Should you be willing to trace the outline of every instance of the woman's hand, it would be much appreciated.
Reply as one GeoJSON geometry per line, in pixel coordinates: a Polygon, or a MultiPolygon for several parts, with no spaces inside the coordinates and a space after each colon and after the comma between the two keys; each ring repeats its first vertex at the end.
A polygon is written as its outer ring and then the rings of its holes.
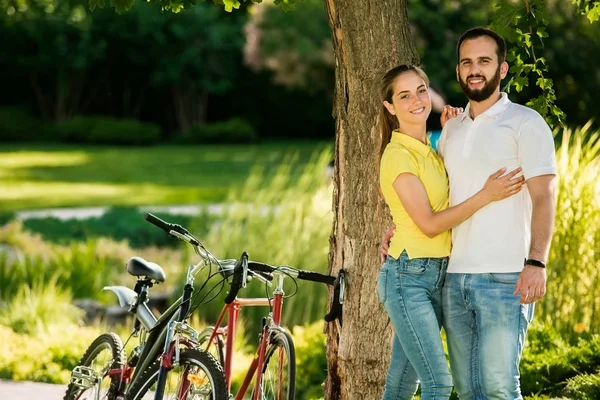
{"type": "Polygon", "coordinates": [[[440,121],[442,128],[443,128],[445,124],[449,119],[454,118],[463,112],[463,108],[459,108],[448,105],[445,105],[443,109],[440,117],[440,121]]]}
{"type": "Polygon", "coordinates": [[[481,192],[489,203],[490,202],[501,200],[511,196],[519,192],[526,181],[523,176],[515,177],[522,170],[520,167],[504,175],[506,168],[501,169],[489,176],[481,191],[481,192]]]}

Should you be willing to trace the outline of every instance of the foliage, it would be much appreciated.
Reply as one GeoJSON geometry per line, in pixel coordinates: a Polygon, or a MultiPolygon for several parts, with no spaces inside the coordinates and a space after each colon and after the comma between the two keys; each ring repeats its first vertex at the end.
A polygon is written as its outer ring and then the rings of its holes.
{"type": "Polygon", "coordinates": [[[245,62],[254,70],[267,69],[273,71],[275,83],[290,87],[299,87],[310,92],[323,92],[330,96],[333,85],[333,79],[334,57],[329,28],[322,0],[304,0],[301,5],[290,7],[289,11],[284,12],[278,7],[274,7],[272,2],[263,2],[252,6],[249,20],[245,28],[245,34],[247,39],[244,51],[245,62]]]}
{"type": "MultiPolygon", "coordinates": [[[[173,247],[178,246],[179,242],[158,229],[149,229],[149,225],[143,223],[144,212],[132,207],[113,207],[98,217],[83,219],[60,219],[55,217],[33,218],[23,221],[23,227],[27,231],[41,235],[45,241],[53,243],[66,244],[79,241],[87,241],[95,238],[106,237],[118,241],[126,241],[132,249],[139,249],[147,247],[173,247]]],[[[165,218],[172,222],[187,226],[193,217],[187,215],[173,214],[167,214],[165,218]]],[[[206,230],[211,218],[206,215],[201,226],[201,234],[206,230]]],[[[196,221],[201,221],[202,217],[195,217],[196,221]]]]}
{"type": "Polygon", "coordinates": [[[326,341],[323,321],[318,321],[308,325],[295,327],[292,332],[292,336],[296,352],[296,363],[297,371],[296,382],[298,383],[296,389],[296,395],[298,399],[318,399],[323,397],[323,390],[322,386],[327,376],[326,345],[326,341]]]}
{"type": "Polygon", "coordinates": [[[589,125],[577,130],[562,130],[562,143],[557,152],[558,194],[554,233],[549,258],[547,295],[538,305],[545,322],[554,324],[563,336],[570,339],[585,331],[599,333],[600,302],[596,296],[591,295],[600,285],[600,274],[597,267],[600,263],[600,252],[597,245],[600,241],[600,183],[598,176],[600,169],[600,132],[590,133],[589,125]]]}
{"type": "Polygon", "coordinates": [[[577,5],[579,12],[584,15],[589,19],[590,23],[600,20],[600,1],[596,0],[572,0],[573,3],[577,5]]]}
{"type": "Polygon", "coordinates": [[[10,299],[9,305],[0,309],[0,324],[11,328],[15,333],[30,334],[46,329],[53,324],[59,324],[66,327],[77,324],[82,316],[82,312],[71,303],[71,297],[68,289],[59,287],[55,280],[47,282],[39,281],[34,282],[33,286],[23,285],[19,286],[16,295],[10,299]]]}
{"type": "Polygon", "coordinates": [[[54,126],[55,136],[66,142],[81,143],[128,145],[146,145],[153,144],[159,141],[161,135],[161,131],[160,127],[152,123],[142,123],[133,119],[117,119],[109,117],[99,116],[77,116],[66,120],[59,122],[54,126]]]}
{"type": "Polygon", "coordinates": [[[72,323],[66,324],[62,318],[60,323],[56,323],[41,330],[35,331],[30,334],[19,334],[4,325],[0,325],[0,378],[17,381],[31,381],[66,384],[70,376],[70,371],[80,359],[87,347],[100,332],[99,327],[80,327],[72,323]]]}
{"type": "Polygon", "coordinates": [[[68,247],[51,246],[41,242],[38,238],[22,233],[18,222],[4,226],[0,231],[0,244],[4,246],[0,254],[0,300],[7,300],[16,296],[23,285],[30,287],[36,287],[42,282],[55,282],[55,287],[69,292],[76,298],[85,298],[96,297],[104,285],[114,282],[116,276],[123,271],[123,263],[132,253],[127,254],[127,258],[117,250],[118,246],[108,246],[105,241],[99,241],[74,244],[68,247]]]}
{"type": "MultiPolygon", "coordinates": [[[[330,151],[325,151],[295,175],[289,165],[283,165],[273,174],[256,169],[242,187],[232,189],[228,199],[230,204],[217,224],[212,225],[203,242],[218,258],[238,258],[243,251],[247,251],[251,259],[274,265],[289,265],[296,268],[324,273],[327,269],[328,240],[332,224],[331,204],[331,185],[326,181],[325,170],[331,156],[330,151]]],[[[286,295],[285,306],[287,310],[282,317],[282,325],[292,326],[313,321],[326,314],[327,288],[320,284],[298,281],[297,286],[288,278],[285,289],[286,295]]],[[[241,313],[246,315],[247,325],[252,332],[258,329],[265,310],[258,308],[249,308],[241,313]]],[[[246,288],[244,296],[265,296],[266,286],[254,282],[246,288]]],[[[217,319],[217,309],[205,318],[209,320],[217,319]]]]}
{"type": "Polygon", "coordinates": [[[227,143],[234,144],[247,143],[255,141],[257,137],[257,133],[254,127],[246,120],[239,118],[231,118],[230,120],[209,123],[193,126],[186,131],[181,133],[177,139],[178,142],[191,143],[227,143]]]}
{"type": "Polygon", "coordinates": [[[42,122],[25,107],[21,106],[8,106],[6,107],[0,107],[0,140],[5,141],[39,140],[40,136],[38,132],[42,131],[42,122]]]}
{"type": "MultiPolygon", "coordinates": [[[[563,389],[568,380],[581,375],[597,373],[600,367],[600,335],[583,336],[572,345],[564,340],[552,324],[546,324],[534,323],[528,332],[526,345],[521,362],[521,388],[524,395],[545,394],[556,396],[563,394],[563,389]]],[[[581,393],[570,393],[574,398],[581,399],[581,393]]],[[[586,391],[586,385],[575,385],[571,388],[579,387],[586,391]]]]}
{"type": "Polygon", "coordinates": [[[595,400],[600,398],[600,372],[595,374],[582,374],[568,380],[567,385],[564,391],[566,395],[575,397],[580,400],[595,400]]]}
{"type": "Polygon", "coordinates": [[[535,81],[535,85],[541,89],[541,94],[535,98],[529,100],[526,105],[538,111],[547,121],[551,126],[564,124],[565,113],[555,105],[556,97],[553,81],[547,77],[548,67],[546,59],[536,54],[544,49],[544,39],[548,37],[547,30],[549,18],[545,0],[526,0],[522,2],[515,2],[508,0],[503,0],[498,3],[492,23],[492,27],[508,41],[513,44],[508,48],[507,61],[511,64],[510,71],[512,75],[505,88],[508,92],[512,87],[519,93],[524,86],[528,86],[530,78],[535,81]]]}

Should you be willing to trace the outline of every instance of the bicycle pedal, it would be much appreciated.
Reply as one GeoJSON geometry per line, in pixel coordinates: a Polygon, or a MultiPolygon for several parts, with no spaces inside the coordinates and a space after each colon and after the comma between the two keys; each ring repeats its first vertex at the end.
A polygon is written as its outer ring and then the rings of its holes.
{"type": "Polygon", "coordinates": [[[82,389],[86,389],[96,384],[100,381],[99,377],[94,369],[84,366],[77,366],[73,369],[70,381],[74,386],[82,389]]]}

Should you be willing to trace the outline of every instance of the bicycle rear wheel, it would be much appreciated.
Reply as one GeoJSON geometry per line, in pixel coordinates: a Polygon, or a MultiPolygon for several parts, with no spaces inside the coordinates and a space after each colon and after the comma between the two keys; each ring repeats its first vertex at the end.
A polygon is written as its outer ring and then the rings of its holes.
{"type": "Polygon", "coordinates": [[[281,331],[272,335],[265,357],[265,363],[262,372],[262,376],[259,395],[259,400],[294,400],[295,396],[296,363],[295,356],[295,350],[291,336],[286,332],[281,331]]]}
{"type": "MultiPolygon", "coordinates": [[[[209,353],[192,349],[181,350],[179,364],[168,371],[163,399],[168,400],[227,400],[228,397],[223,370],[217,361],[209,353]]],[[[157,360],[140,376],[127,392],[126,400],[154,400],[153,387],[157,380],[160,367],[160,360],[157,360]]]]}
{"type": "Polygon", "coordinates": [[[109,400],[115,399],[120,383],[120,374],[109,376],[107,374],[110,369],[119,369],[123,367],[124,361],[123,345],[119,336],[113,333],[106,333],[96,338],[88,348],[79,363],[74,369],[65,395],[63,400],[94,400],[98,399],[109,400]]]}

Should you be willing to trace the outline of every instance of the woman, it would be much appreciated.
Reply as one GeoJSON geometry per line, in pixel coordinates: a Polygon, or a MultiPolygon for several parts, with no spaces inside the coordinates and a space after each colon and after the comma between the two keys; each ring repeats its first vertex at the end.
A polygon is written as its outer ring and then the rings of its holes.
{"type": "Polygon", "coordinates": [[[381,191],[389,207],[397,230],[403,233],[392,237],[387,258],[382,266],[378,281],[378,294],[395,329],[392,353],[383,399],[412,399],[420,380],[422,400],[449,399],[453,387],[440,335],[441,319],[441,293],[451,246],[450,229],[460,223],[491,202],[516,194],[524,183],[523,177],[514,178],[520,168],[504,175],[504,168],[491,175],[481,190],[466,201],[451,208],[448,207],[448,179],[442,161],[431,148],[426,137],[426,122],[431,110],[431,100],[428,90],[429,82],[425,73],[418,67],[411,65],[401,65],[387,72],[382,81],[383,104],[380,115],[380,127],[382,138],[380,173],[381,191]]]}

